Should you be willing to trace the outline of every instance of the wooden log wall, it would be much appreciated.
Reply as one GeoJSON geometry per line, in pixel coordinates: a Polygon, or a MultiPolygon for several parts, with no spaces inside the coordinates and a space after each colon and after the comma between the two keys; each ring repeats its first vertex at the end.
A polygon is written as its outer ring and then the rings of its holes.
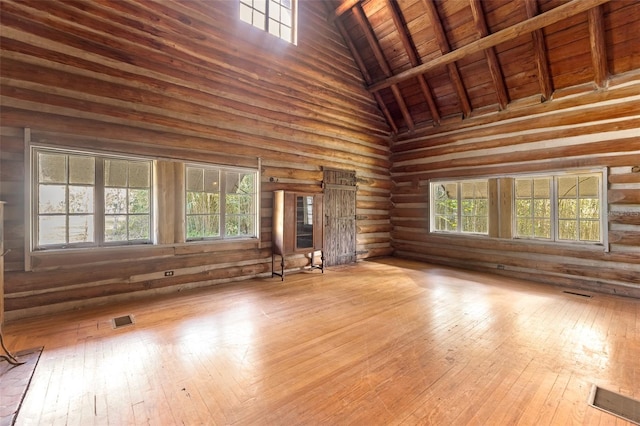
{"type": "MultiPolygon", "coordinates": [[[[1,199],[6,201],[6,286],[7,317],[19,317],[161,293],[260,275],[271,276],[271,192],[276,189],[321,192],[322,167],[357,171],[358,249],[361,258],[391,254],[388,199],[390,195],[389,129],[338,31],[328,22],[325,3],[300,0],[298,43],[292,46],[238,20],[238,2],[105,0],[44,2],[39,0],[3,0],[1,4],[1,107],[0,111],[1,199]],[[25,256],[25,187],[25,139],[45,144],[151,156],[160,160],[203,161],[230,165],[255,166],[261,160],[261,241],[219,242],[208,244],[175,244],[90,250],[81,253],[25,256]],[[174,277],[164,277],[161,270],[175,270],[174,277]]],[[[309,263],[305,257],[288,259],[287,268],[297,268],[309,263]]],[[[173,224],[159,225],[170,230],[173,224]]]]}
{"type": "Polygon", "coordinates": [[[560,285],[640,297],[640,115],[640,73],[632,72],[613,77],[605,90],[590,86],[554,93],[552,100],[518,108],[511,107],[499,113],[473,117],[435,131],[426,131],[418,135],[402,135],[392,146],[392,179],[394,183],[392,198],[393,245],[397,256],[525,278],[560,285]],[[517,173],[553,172],[567,169],[608,167],[608,234],[610,251],[606,253],[603,247],[584,247],[502,238],[429,233],[429,180],[436,178],[459,178],[507,176],[517,173]]]}

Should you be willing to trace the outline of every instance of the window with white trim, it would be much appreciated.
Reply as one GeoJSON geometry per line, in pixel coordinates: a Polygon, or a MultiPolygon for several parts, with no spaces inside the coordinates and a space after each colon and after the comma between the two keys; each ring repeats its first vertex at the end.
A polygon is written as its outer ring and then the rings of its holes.
{"type": "Polygon", "coordinates": [[[296,0],[240,0],[239,7],[239,12],[241,20],[254,26],[290,43],[296,43],[296,0]]]}
{"type": "Polygon", "coordinates": [[[110,156],[88,152],[38,147],[33,147],[32,154],[33,187],[32,192],[32,249],[37,250],[78,247],[96,247],[108,245],[143,244],[152,243],[152,161],[148,159],[110,156]]]}
{"type": "Polygon", "coordinates": [[[431,196],[430,200],[431,220],[431,230],[438,232],[488,234],[489,213],[488,208],[488,179],[482,180],[469,180],[439,181],[431,183],[431,196]]]}
{"type": "Polygon", "coordinates": [[[515,238],[523,238],[542,239],[561,242],[603,243],[602,220],[603,203],[602,190],[602,172],[594,173],[566,173],[543,176],[521,177],[514,178],[514,200],[515,238]]]}
{"type": "Polygon", "coordinates": [[[232,169],[201,165],[186,165],[186,231],[187,241],[213,239],[219,238],[223,239],[245,237],[257,237],[258,210],[257,205],[258,196],[257,191],[257,170],[251,169],[232,169]]]}

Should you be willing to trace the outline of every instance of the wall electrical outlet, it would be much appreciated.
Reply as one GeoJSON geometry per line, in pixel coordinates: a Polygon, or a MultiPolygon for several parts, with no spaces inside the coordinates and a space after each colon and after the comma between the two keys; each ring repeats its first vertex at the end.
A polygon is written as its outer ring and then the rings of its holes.
{"type": "Polygon", "coordinates": [[[174,275],[174,271],[165,271],[164,274],[165,277],[169,277],[174,275]]]}

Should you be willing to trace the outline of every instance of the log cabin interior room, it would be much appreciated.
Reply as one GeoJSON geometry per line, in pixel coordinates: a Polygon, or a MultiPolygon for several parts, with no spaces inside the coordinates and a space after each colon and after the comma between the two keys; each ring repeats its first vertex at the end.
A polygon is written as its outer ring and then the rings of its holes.
{"type": "Polygon", "coordinates": [[[1,215],[0,306],[2,424],[236,424],[240,425],[315,424],[640,424],[640,1],[625,0],[0,0],[0,211],[1,215]]]}

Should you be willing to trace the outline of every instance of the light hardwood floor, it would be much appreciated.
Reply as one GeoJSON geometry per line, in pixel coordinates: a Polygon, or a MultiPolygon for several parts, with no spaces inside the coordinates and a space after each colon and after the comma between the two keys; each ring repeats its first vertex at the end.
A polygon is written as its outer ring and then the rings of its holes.
{"type": "Polygon", "coordinates": [[[279,278],[256,279],[129,304],[61,314],[6,324],[7,345],[13,350],[45,346],[18,418],[17,425],[117,425],[140,424],[167,425],[231,424],[244,425],[384,425],[407,424],[462,425],[563,425],[567,424],[620,425],[631,424],[587,405],[589,392],[593,383],[636,399],[640,398],[640,300],[597,294],[589,298],[564,293],[561,288],[395,259],[381,259],[328,270],[288,275],[283,283],[279,278]],[[111,319],[126,314],[134,315],[135,325],[113,329],[111,319]]]}

